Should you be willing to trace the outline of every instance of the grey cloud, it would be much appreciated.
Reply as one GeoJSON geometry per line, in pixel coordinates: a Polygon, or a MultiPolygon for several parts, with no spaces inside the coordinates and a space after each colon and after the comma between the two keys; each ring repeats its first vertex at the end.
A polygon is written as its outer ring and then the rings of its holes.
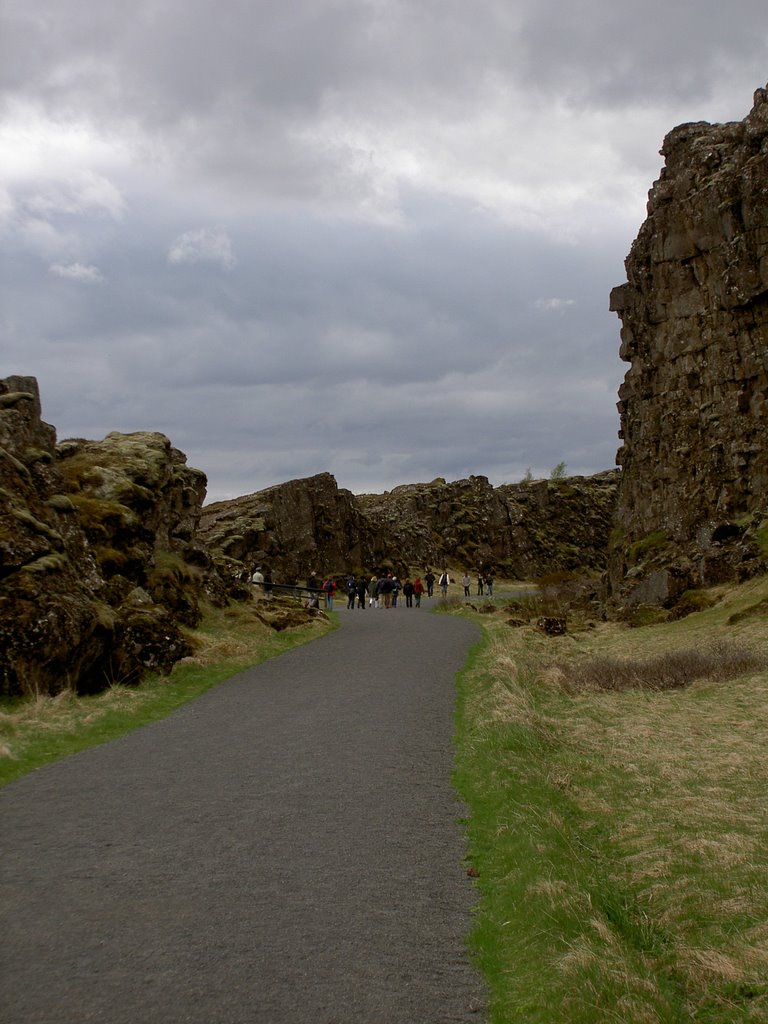
{"type": "Polygon", "coordinates": [[[63,435],[102,436],[110,430],[162,430],[210,479],[211,497],[233,496],[288,478],[330,469],[351,490],[382,489],[407,480],[486,474],[495,482],[547,472],[563,459],[571,472],[592,472],[613,466],[617,442],[618,321],[606,311],[659,160],[657,149],[676,118],[744,116],[766,41],[762,7],[744,0],[734,8],[692,3],[505,2],[301,0],[281,7],[270,3],[146,0],[124,7],[75,0],[29,0],[4,14],[0,83],[9,120],[30,109],[29,133],[49,131],[28,166],[20,158],[6,185],[13,201],[0,222],[2,332],[7,370],[39,377],[46,416],[63,435]],[[63,163],[56,160],[55,132],[70,130],[63,163]]]}
{"type": "Polygon", "coordinates": [[[88,283],[96,283],[103,281],[103,276],[98,267],[89,264],[85,265],[78,262],[65,264],[61,263],[50,264],[50,271],[58,276],[88,283]]]}

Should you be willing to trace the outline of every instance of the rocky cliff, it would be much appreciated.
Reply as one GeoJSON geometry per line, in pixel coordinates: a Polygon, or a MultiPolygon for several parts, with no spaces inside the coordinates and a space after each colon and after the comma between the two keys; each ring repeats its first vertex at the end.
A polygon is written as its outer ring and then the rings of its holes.
{"type": "Polygon", "coordinates": [[[257,493],[204,507],[199,535],[209,548],[249,564],[269,567],[280,580],[303,579],[310,571],[342,573],[390,565],[402,572],[417,567],[449,565],[456,569],[492,568],[498,574],[527,578],[560,571],[603,569],[615,503],[618,473],[612,472],[589,478],[571,478],[560,481],[534,481],[494,488],[485,477],[476,476],[450,483],[438,478],[430,483],[403,485],[383,494],[355,495],[338,487],[330,473],[279,485],[257,493]]]}
{"type": "Polygon", "coordinates": [[[768,506],[768,90],[758,89],[752,111],[743,122],[715,125],[699,123],[677,126],[663,141],[665,166],[649,194],[647,217],[626,261],[627,282],[611,293],[611,307],[621,318],[621,357],[631,365],[618,395],[623,445],[616,459],[623,469],[609,571],[610,598],[616,603],[671,603],[682,589],[748,576],[766,569],[768,506]]]}
{"type": "Polygon", "coordinates": [[[165,671],[191,650],[179,623],[194,624],[199,619],[198,600],[203,591],[210,559],[193,543],[205,489],[205,475],[185,466],[185,459],[161,434],[110,435],[103,442],[69,441],[57,447],[55,429],[42,420],[37,380],[28,376],[0,379],[0,691],[4,694],[55,693],[68,687],[82,693],[95,692],[114,682],[136,682],[147,671],[165,671]]]}

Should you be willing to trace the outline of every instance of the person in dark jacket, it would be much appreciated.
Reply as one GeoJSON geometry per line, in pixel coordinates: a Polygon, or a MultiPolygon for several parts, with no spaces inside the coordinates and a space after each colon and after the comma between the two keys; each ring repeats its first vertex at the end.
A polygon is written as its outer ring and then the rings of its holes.
{"type": "Polygon", "coordinates": [[[368,592],[368,584],[364,577],[361,575],[357,581],[356,586],[356,591],[358,603],[357,607],[364,610],[366,606],[366,599],[368,592]]]}
{"type": "Polygon", "coordinates": [[[411,579],[407,578],[403,584],[403,593],[405,597],[406,607],[413,607],[414,584],[409,580],[411,579]]]}
{"type": "Polygon", "coordinates": [[[312,608],[317,608],[319,604],[318,596],[317,592],[319,588],[317,578],[313,569],[307,579],[306,585],[309,592],[308,594],[307,607],[312,608]]]}
{"type": "Polygon", "coordinates": [[[392,608],[392,597],[394,586],[393,580],[391,574],[388,574],[379,580],[378,589],[379,601],[383,604],[384,608],[392,608]]]}

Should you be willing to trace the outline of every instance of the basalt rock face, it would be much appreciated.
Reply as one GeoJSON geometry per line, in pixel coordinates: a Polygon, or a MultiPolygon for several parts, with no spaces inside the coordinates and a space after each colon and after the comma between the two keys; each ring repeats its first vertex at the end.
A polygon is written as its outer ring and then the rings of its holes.
{"type": "Polygon", "coordinates": [[[183,625],[196,626],[200,620],[199,599],[203,592],[205,570],[211,565],[206,553],[196,545],[196,534],[207,483],[204,473],[186,465],[186,459],[163,434],[138,432],[130,434],[110,433],[102,441],[66,440],[57,446],[57,463],[86,538],[107,583],[106,594],[112,603],[122,603],[135,588],[143,588],[156,604],[164,605],[183,625]]]}
{"type": "Polygon", "coordinates": [[[10,377],[0,381],[0,692],[7,694],[54,693],[68,687],[83,693],[98,691],[113,682],[137,682],[146,671],[167,671],[191,649],[179,627],[179,621],[195,622],[205,571],[186,562],[205,563],[208,557],[192,544],[205,489],[204,474],[184,467],[184,457],[161,435],[110,435],[104,442],[66,441],[57,450],[55,429],[42,421],[38,384],[32,377],[10,377]]]}
{"type": "Polygon", "coordinates": [[[615,505],[617,474],[612,472],[588,478],[576,477],[553,481],[532,481],[493,487],[483,475],[448,483],[441,479],[428,484],[404,485],[382,495],[361,495],[357,500],[371,524],[376,555],[397,554],[406,565],[449,565],[457,569],[492,569],[498,574],[519,578],[533,578],[556,572],[599,570],[604,566],[611,521],[615,505]]]}
{"type": "Polygon", "coordinates": [[[200,526],[200,537],[208,548],[252,569],[260,565],[273,571],[277,582],[300,582],[313,570],[318,572],[345,569],[371,564],[372,539],[367,521],[358,508],[351,492],[338,488],[335,478],[328,472],[311,477],[287,482],[250,495],[211,504],[204,508],[200,526]]]}
{"type": "Polygon", "coordinates": [[[618,604],[671,604],[683,589],[741,578],[766,570],[765,524],[768,519],[768,91],[759,89],[752,110],[743,122],[720,125],[687,124],[674,129],[664,140],[665,167],[649,194],[648,215],[626,261],[627,283],[612,291],[611,307],[622,319],[621,357],[631,364],[618,396],[623,444],[616,459],[623,469],[609,573],[610,599],[618,604]]]}
{"type": "Polygon", "coordinates": [[[312,569],[320,573],[342,573],[391,566],[401,573],[416,567],[448,565],[455,569],[491,568],[498,574],[529,578],[560,571],[603,570],[615,504],[618,475],[615,471],[593,477],[521,483],[494,488],[484,476],[448,483],[440,477],[430,483],[403,485],[383,494],[354,495],[339,488],[330,473],[293,481],[248,496],[205,507],[201,522],[201,537],[209,547],[250,565],[270,568],[278,582],[302,581],[312,569]]]}

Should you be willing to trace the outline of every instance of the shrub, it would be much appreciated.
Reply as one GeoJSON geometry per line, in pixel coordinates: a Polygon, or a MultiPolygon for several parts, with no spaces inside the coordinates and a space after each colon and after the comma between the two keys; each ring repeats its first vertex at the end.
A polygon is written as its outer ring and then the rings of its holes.
{"type": "Polygon", "coordinates": [[[592,657],[580,663],[554,665],[562,674],[562,685],[567,691],[576,692],[593,689],[612,691],[643,690],[658,691],[684,688],[701,679],[724,681],[768,668],[768,655],[745,646],[720,642],[705,648],[689,648],[672,651],[645,659],[624,659],[601,655],[592,657]]]}

